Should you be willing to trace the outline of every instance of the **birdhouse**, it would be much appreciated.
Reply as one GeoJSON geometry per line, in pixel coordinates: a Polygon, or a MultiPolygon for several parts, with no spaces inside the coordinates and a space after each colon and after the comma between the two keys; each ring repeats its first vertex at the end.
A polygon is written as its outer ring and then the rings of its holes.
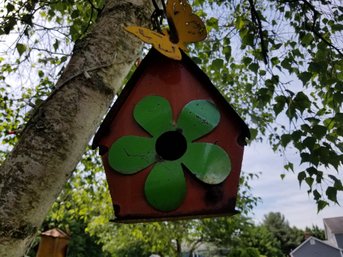
{"type": "Polygon", "coordinates": [[[37,253],[36,257],[65,257],[67,253],[67,246],[69,242],[70,238],[67,234],[60,230],[56,228],[55,228],[42,233],[41,235],[41,239],[37,253]]]}
{"type": "Polygon", "coordinates": [[[186,55],[182,52],[182,60],[173,60],[152,49],[138,67],[109,112],[94,138],[93,148],[99,147],[106,174],[115,212],[116,222],[130,222],[150,220],[166,220],[193,217],[232,215],[236,213],[235,207],[245,140],[250,136],[248,127],[200,68],[186,55]]]}

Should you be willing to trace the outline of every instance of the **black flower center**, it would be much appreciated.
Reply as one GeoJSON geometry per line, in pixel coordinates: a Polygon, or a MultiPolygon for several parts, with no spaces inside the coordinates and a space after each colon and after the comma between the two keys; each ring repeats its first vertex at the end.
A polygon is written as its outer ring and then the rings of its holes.
{"type": "Polygon", "coordinates": [[[157,140],[155,145],[155,149],[157,153],[162,159],[167,160],[175,160],[179,158],[186,152],[187,148],[187,142],[185,138],[180,131],[168,131],[159,136],[157,140]]]}

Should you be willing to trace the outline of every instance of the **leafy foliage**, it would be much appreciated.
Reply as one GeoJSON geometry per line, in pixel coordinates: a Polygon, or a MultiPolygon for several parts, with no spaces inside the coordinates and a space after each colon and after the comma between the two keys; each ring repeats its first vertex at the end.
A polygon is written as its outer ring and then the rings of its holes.
{"type": "Polygon", "coordinates": [[[274,213],[272,212],[265,215],[262,225],[269,231],[270,231],[274,238],[276,238],[280,243],[280,248],[284,256],[288,256],[288,254],[298,246],[302,241],[304,237],[304,232],[294,227],[290,227],[284,216],[280,212],[274,213]]]}
{"type": "Polygon", "coordinates": [[[55,84],[71,54],[73,43],[84,36],[88,29],[94,22],[103,5],[103,1],[76,1],[72,0],[51,2],[50,1],[2,1],[0,11],[0,41],[5,43],[0,46],[0,91],[1,97],[0,110],[1,132],[0,136],[2,143],[0,150],[0,161],[2,161],[20,136],[25,124],[35,110],[55,88],[55,84]]]}
{"type": "Polygon", "coordinates": [[[200,8],[211,8],[211,12],[201,12],[208,21],[208,28],[210,32],[210,40],[194,48],[195,59],[210,76],[249,123],[252,133],[253,139],[261,139],[267,135],[274,150],[287,157],[287,149],[298,153],[299,162],[290,161],[285,164],[285,170],[299,173],[298,179],[300,184],[307,187],[308,192],[316,202],[319,211],[330,203],[337,203],[338,195],[343,189],[341,184],[342,178],[340,171],[343,163],[341,118],[342,114],[342,61],[343,53],[342,46],[343,11],[340,1],[207,1],[199,0],[193,3],[200,8]],[[215,12],[217,17],[212,17],[215,12]]]}
{"type": "MultiPolygon", "coordinates": [[[[110,256],[110,254],[102,249],[103,245],[97,235],[89,233],[89,224],[97,224],[104,221],[108,222],[112,215],[111,202],[104,176],[102,173],[102,166],[98,159],[94,155],[94,151],[87,151],[84,157],[74,172],[73,175],[52,207],[48,216],[42,226],[41,230],[44,231],[54,228],[59,228],[67,233],[72,237],[68,247],[68,257],[103,256],[110,256]]],[[[29,256],[35,257],[35,246],[29,256]]]]}
{"type": "Polygon", "coordinates": [[[305,234],[308,236],[313,236],[321,240],[325,240],[326,238],[325,239],[325,234],[324,230],[320,228],[316,225],[311,226],[313,227],[306,227],[305,230],[305,234]]]}

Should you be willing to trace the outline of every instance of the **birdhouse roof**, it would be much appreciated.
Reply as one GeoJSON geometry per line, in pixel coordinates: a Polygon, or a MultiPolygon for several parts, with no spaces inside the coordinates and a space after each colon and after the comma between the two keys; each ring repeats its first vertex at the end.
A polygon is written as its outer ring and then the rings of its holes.
{"type": "Polygon", "coordinates": [[[42,236],[46,236],[56,238],[61,238],[68,239],[70,238],[68,234],[57,228],[56,228],[49,230],[42,233],[41,234],[42,236]]]}
{"type": "Polygon", "coordinates": [[[182,52],[182,61],[175,61],[163,56],[154,49],[152,48],[137,68],[126,85],[106,116],[103,122],[99,128],[93,139],[92,148],[94,149],[98,147],[101,139],[105,135],[109,132],[109,128],[111,123],[117,114],[123,104],[132,91],[135,87],[137,82],[152,62],[159,59],[164,58],[173,62],[179,62],[191,71],[193,75],[197,77],[207,89],[209,91],[220,99],[224,105],[227,112],[231,114],[229,115],[240,124],[243,138],[250,138],[250,132],[248,127],[221,93],[212,83],[208,77],[186,54],[182,52]]]}

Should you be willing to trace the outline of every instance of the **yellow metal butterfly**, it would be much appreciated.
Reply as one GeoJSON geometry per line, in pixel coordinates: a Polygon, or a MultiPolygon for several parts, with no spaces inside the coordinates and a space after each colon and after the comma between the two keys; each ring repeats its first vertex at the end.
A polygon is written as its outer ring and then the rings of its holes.
{"type": "Polygon", "coordinates": [[[124,29],[133,34],[143,41],[150,44],[163,55],[176,60],[182,60],[182,55],[180,49],[187,51],[187,44],[201,41],[205,39],[207,35],[206,28],[204,24],[200,18],[192,12],[191,6],[187,2],[186,0],[169,0],[166,5],[166,12],[169,29],[162,29],[162,34],[143,27],[133,26],[129,26],[124,29]]]}

